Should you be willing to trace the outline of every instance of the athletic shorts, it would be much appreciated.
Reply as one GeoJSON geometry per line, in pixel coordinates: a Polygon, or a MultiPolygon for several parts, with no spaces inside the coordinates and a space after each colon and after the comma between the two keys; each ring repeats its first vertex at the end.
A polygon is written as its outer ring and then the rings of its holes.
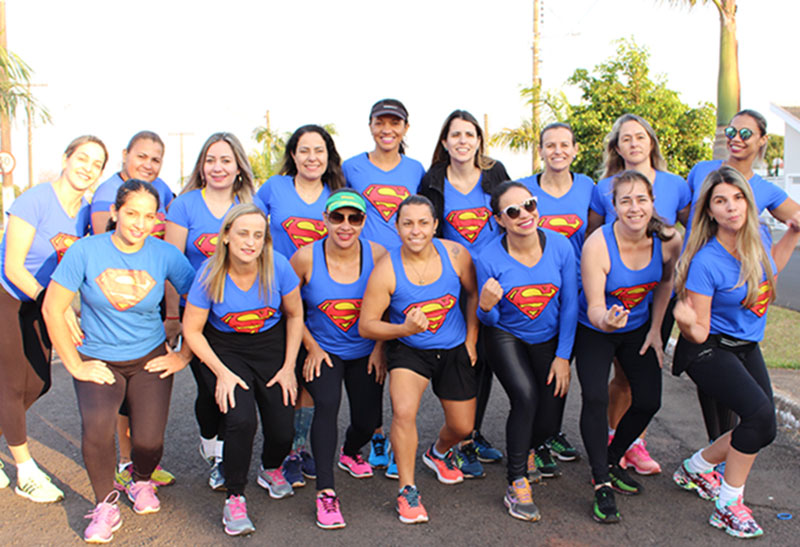
{"type": "Polygon", "coordinates": [[[477,377],[476,370],[471,364],[467,350],[463,343],[451,349],[416,349],[398,341],[390,342],[387,353],[387,367],[389,371],[396,369],[408,369],[432,381],[433,393],[441,399],[459,401],[464,401],[476,397],[477,391],[477,377]]]}

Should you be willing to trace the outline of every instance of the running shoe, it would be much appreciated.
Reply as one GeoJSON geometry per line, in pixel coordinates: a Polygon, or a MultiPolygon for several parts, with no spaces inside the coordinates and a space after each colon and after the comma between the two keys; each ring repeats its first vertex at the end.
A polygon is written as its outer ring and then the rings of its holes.
{"type": "Polygon", "coordinates": [[[340,503],[338,496],[322,492],[316,497],[316,523],[320,528],[327,529],[336,529],[345,527],[346,525],[341,512],[340,503]]]}
{"type": "Polygon", "coordinates": [[[515,518],[528,521],[536,521],[540,519],[541,515],[533,500],[530,484],[525,476],[515,480],[507,489],[504,498],[504,504],[507,508],[510,515],[515,518]]]}
{"type": "Polygon", "coordinates": [[[389,463],[384,474],[386,478],[393,479],[399,479],[399,476],[397,466],[394,455],[393,451],[389,451],[389,463]]]}
{"type": "Polygon", "coordinates": [[[536,465],[536,454],[534,450],[530,450],[528,455],[527,464],[527,471],[528,479],[530,483],[537,483],[541,482],[542,478],[542,474],[539,470],[536,465]]]}
{"type": "Polygon", "coordinates": [[[561,461],[575,461],[579,457],[577,449],[572,446],[563,432],[559,432],[559,433],[547,440],[545,444],[549,449],[552,455],[559,459],[561,461]]]}
{"type": "Polygon", "coordinates": [[[15,493],[36,503],[50,503],[59,501],[64,498],[63,492],[53,484],[51,478],[41,470],[37,468],[26,480],[22,485],[18,484],[15,489],[15,493]]]}
{"type": "Polygon", "coordinates": [[[155,469],[151,475],[151,481],[157,486],[169,486],[175,483],[176,479],[174,475],[168,471],[164,469],[158,464],[155,469]]]}
{"type": "Polygon", "coordinates": [[[611,487],[605,485],[595,490],[594,494],[595,498],[593,506],[593,517],[595,521],[606,524],[619,522],[621,518],[616,505],[614,493],[611,487]]]}
{"type": "Polygon", "coordinates": [[[373,476],[371,465],[364,461],[360,453],[358,453],[354,456],[348,456],[341,451],[339,456],[338,467],[343,470],[348,472],[353,478],[368,478],[373,476]]]}
{"type": "Polygon", "coordinates": [[[116,503],[119,497],[119,492],[113,490],[103,501],[96,505],[97,506],[84,517],[92,520],[84,531],[84,540],[88,543],[109,543],[113,538],[113,533],[121,527],[122,521],[120,511],[116,503]]]}
{"type": "Polygon", "coordinates": [[[211,469],[208,482],[210,489],[217,491],[223,491],[226,489],[223,463],[222,461],[216,461],[211,469]]]}
{"type": "Polygon", "coordinates": [[[310,479],[317,479],[316,470],[316,466],[315,461],[313,457],[309,452],[301,450],[299,454],[302,462],[301,467],[301,471],[304,477],[310,479]]]}
{"type": "Polygon", "coordinates": [[[501,461],[503,456],[501,451],[493,447],[491,443],[486,439],[482,435],[477,429],[472,435],[472,439],[476,446],[479,460],[484,463],[495,463],[501,461]]]}
{"type": "Polygon", "coordinates": [[[632,478],[625,469],[621,468],[618,464],[609,465],[610,486],[616,491],[625,495],[639,495],[643,490],[642,485],[632,478]]]}
{"type": "Polygon", "coordinates": [[[444,484],[456,484],[462,482],[464,478],[463,474],[457,465],[453,456],[453,452],[452,448],[441,458],[436,456],[433,452],[433,443],[430,448],[424,453],[422,459],[426,466],[433,470],[439,481],[444,484]]]}
{"type": "Polygon", "coordinates": [[[281,467],[283,475],[293,488],[305,487],[306,483],[302,470],[302,458],[297,453],[290,453],[284,460],[281,467]]]}
{"type": "Polygon", "coordinates": [[[372,436],[370,444],[370,453],[368,459],[368,463],[374,468],[385,468],[389,465],[389,461],[387,447],[387,440],[385,436],[379,433],[377,433],[372,436]]]}
{"type": "Polygon", "coordinates": [[[245,497],[242,495],[238,496],[232,495],[225,502],[222,521],[224,526],[225,533],[230,536],[246,535],[255,532],[255,528],[248,516],[245,497]]]}
{"type": "Polygon", "coordinates": [[[205,452],[202,442],[198,446],[199,452],[202,458],[210,467],[214,465],[215,461],[215,456],[212,454],[210,455],[205,452]]]}
{"type": "Polygon", "coordinates": [[[265,469],[261,467],[257,482],[263,488],[267,490],[271,498],[276,499],[281,499],[294,494],[292,486],[285,478],[281,468],[269,469],[265,469]]]}
{"type": "Polygon", "coordinates": [[[397,497],[397,507],[398,517],[401,522],[408,524],[420,523],[428,521],[428,515],[421,501],[421,497],[416,487],[410,485],[406,485],[397,497]]]}
{"type": "Polygon", "coordinates": [[[133,504],[133,509],[136,514],[146,514],[158,512],[160,509],[160,502],[155,493],[156,487],[149,481],[138,481],[132,483],[127,490],[127,495],[129,499],[133,504]]]}
{"type": "Polygon", "coordinates": [[[3,464],[1,460],[0,463],[0,490],[9,486],[10,482],[9,478],[3,470],[4,465],[3,464]]]}
{"type": "MultiPolygon", "coordinates": [[[[627,462],[624,454],[620,459],[619,464],[619,466],[623,469],[627,469],[627,462]]],[[[609,433],[608,436],[608,440],[607,447],[608,445],[609,447],[612,442],[614,437],[614,433],[609,433]]]]}
{"type": "Polygon", "coordinates": [[[624,458],[626,463],[626,467],[631,466],[639,475],[651,475],[661,473],[661,467],[650,455],[646,448],[646,441],[642,440],[634,443],[625,453],[624,458]]]}
{"type": "Polygon", "coordinates": [[[726,461],[723,461],[715,466],[714,469],[718,474],[721,477],[723,477],[725,473],[726,463],[726,461]]]}
{"type": "Polygon", "coordinates": [[[739,498],[731,501],[726,505],[720,506],[719,500],[716,502],[715,509],[709,520],[709,524],[716,528],[723,529],[731,536],[739,538],[749,538],[761,536],[764,532],[753,517],[750,509],[744,505],[741,495],[739,498]]]}
{"type": "Polygon", "coordinates": [[[474,442],[469,442],[454,450],[454,457],[457,465],[465,478],[480,478],[485,476],[484,468],[478,459],[478,454],[474,442]]]}
{"type": "Polygon", "coordinates": [[[707,472],[693,473],[689,471],[687,465],[690,460],[686,459],[673,474],[673,480],[677,485],[686,490],[695,490],[700,497],[705,500],[714,501],[718,499],[721,483],[721,477],[713,469],[707,472]]]}
{"type": "Polygon", "coordinates": [[[118,466],[114,478],[114,488],[121,492],[126,492],[133,481],[132,474],[132,462],[129,462],[120,470],[118,466]]]}
{"type": "Polygon", "coordinates": [[[543,444],[536,448],[534,455],[536,467],[541,474],[542,477],[549,478],[558,478],[562,473],[547,446],[543,444]]]}

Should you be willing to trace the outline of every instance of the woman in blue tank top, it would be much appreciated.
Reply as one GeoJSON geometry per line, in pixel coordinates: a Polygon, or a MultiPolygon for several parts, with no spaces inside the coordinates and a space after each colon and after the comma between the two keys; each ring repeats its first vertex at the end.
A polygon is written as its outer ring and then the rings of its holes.
{"type": "Polygon", "coordinates": [[[338,497],[335,492],[333,467],[337,441],[337,423],[343,380],[347,389],[351,419],[338,459],[338,466],[356,478],[372,477],[372,467],[362,457],[360,450],[371,438],[381,419],[382,383],[386,373],[383,343],[361,338],[358,333],[358,319],[366,284],[375,262],[385,254],[385,249],[378,244],[359,238],[365,221],[366,203],[359,193],[349,188],[334,191],[327,200],[323,215],[327,237],[299,250],[291,260],[302,286],[301,292],[307,311],[302,350],[298,360],[305,388],[313,398],[315,411],[311,427],[311,444],[317,471],[316,487],[318,494],[316,502],[317,525],[327,530],[345,526],[338,497]]]}
{"type": "Polygon", "coordinates": [[[580,296],[579,321],[575,343],[576,366],[582,389],[581,433],[590,462],[595,489],[593,516],[598,522],[617,522],[619,518],[613,490],[628,495],[639,494],[643,488],[619,465],[620,459],[631,444],[645,428],[660,406],[661,394],[661,364],[663,356],[660,328],[671,291],[674,266],[680,251],[680,237],[654,214],[652,185],[647,177],[636,171],[624,171],[614,178],[611,187],[617,220],[592,234],[585,243],[581,263],[583,291],[580,296]],[[631,386],[632,403],[621,419],[613,440],[609,446],[607,438],[608,377],[611,363],[616,357],[631,386]]]}
{"type": "Polygon", "coordinates": [[[423,455],[423,462],[435,472],[440,482],[451,484],[463,481],[463,476],[454,459],[452,448],[473,430],[477,384],[475,371],[477,328],[477,295],[475,275],[471,257],[462,244],[433,238],[437,225],[433,205],[426,197],[415,195],[404,200],[398,209],[396,225],[403,245],[392,251],[377,263],[368,283],[362,306],[359,329],[361,336],[376,340],[393,340],[387,354],[393,412],[391,439],[401,485],[396,505],[400,520],[405,523],[427,522],[428,518],[415,485],[414,470],[418,442],[416,418],[423,392],[431,381],[445,414],[445,423],[437,439],[423,455]],[[457,301],[462,293],[467,298],[466,320],[457,301]],[[382,319],[388,310],[388,321],[382,319]]]}

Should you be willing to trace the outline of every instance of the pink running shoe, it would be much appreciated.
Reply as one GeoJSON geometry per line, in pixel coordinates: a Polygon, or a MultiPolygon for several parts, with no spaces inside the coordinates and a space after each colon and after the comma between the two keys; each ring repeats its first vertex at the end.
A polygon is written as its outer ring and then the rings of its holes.
{"type": "Polygon", "coordinates": [[[627,465],[632,466],[637,473],[641,475],[651,475],[661,473],[661,467],[650,455],[646,448],[646,441],[642,440],[633,444],[626,452],[624,456],[627,465]]]}
{"type": "Polygon", "coordinates": [[[373,476],[373,471],[371,466],[365,461],[359,453],[352,457],[344,454],[342,450],[338,463],[338,467],[348,472],[353,478],[367,478],[373,476]]]}
{"type": "Polygon", "coordinates": [[[119,508],[116,503],[120,494],[116,491],[112,491],[108,496],[84,517],[92,519],[84,533],[84,540],[88,543],[109,543],[113,538],[113,533],[120,528],[122,521],[119,508]]]}
{"type": "Polygon", "coordinates": [[[715,506],[715,509],[709,520],[709,524],[719,529],[724,529],[729,535],[739,538],[749,538],[761,536],[764,532],[753,517],[752,512],[743,502],[741,495],[739,498],[730,502],[726,505],[721,506],[718,500],[715,506]]]}
{"type": "Polygon", "coordinates": [[[160,502],[155,493],[156,486],[151,481],[139,481],[131,484],[127,490],[127,495],[130,501],[133,502],[133,510],[138,514],[146,514],[160,511],[160,502]]]}
{"type": "Polygon", "coordinates": [[[336,529],[345,527],[346,525],[341,512],[340,503],[338,496],[323,492],[318,495],[316,499],[316,523],[320,528],[327,529],[336,529]]]}

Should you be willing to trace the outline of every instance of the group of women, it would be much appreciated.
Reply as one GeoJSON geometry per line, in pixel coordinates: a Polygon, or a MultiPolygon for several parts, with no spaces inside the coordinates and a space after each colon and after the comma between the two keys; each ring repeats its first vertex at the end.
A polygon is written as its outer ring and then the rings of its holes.
{"type": "MultiPolygon", "coordinates": [[[[482,464],[503,457],[479,431],[495,374],[511,401],[506,427],[507,484],[503,501],[512,517],[533,522],[540,518],[530,482],[561,474],[557,461],[577,460],[577,452],[561,429],[573,358],[582,390],[580,430],[593,477],[593,519],[607,524],[621,519],[613,494],[639,495],[644,488],[627,470],[644,475],[661,472],[645,447],[644,432],[660,405],[664,348],[675,321],[681,333],[672,371],[686,371],[697,385],[711,443],[684,461],[672,477],[676,484],[716,503],[709,523],[741,538],[763,533],[743,501],[744,484],[756,455],[776,434],[770,382],[758,347],[778,274],[800,237],[800,206],[751,170],[767,141],[764,118],[751,110],[738,113],[727,129],[730,157],[723,162],[700,162],[685,180],[667,172],[655,132],[644,119],[628,113],[618,119],[606,141],[604,178],[598,183],[569,169],[579,149],[569,124],[551,123],[539,136],[544,171],[514,183],[501,164],[485,155],[485,137],[473,115],[457,109],[444,122],[429,170],[404,154],[410,115],[401,101],[386,98],[374,104],[368,121],[375,147],[342,163],[330,134],[318,125],[301,126],[289,139],[281,172],[257,190],[242,144],[230,133],[215,133],[204,144],[188,182],[176,198],[158,177],[165,146],[155,132],[136,133],[124,153],[123,169],[99,187],[90,206],[84,196],[102,174],[109,154],[98,137],[80,136],[67,146],[59,179],[26,192],[12,204],[0,252],[2,267],[0,306],[19,316],[19,328],[5,329],[0,340],[0,424],[17,467],[17,494],[37,502],[58,502],[64,494],[30,457],[24,413],[50,387],[50,354],[53,347],[73,379],[82,423],[82,452],[96,500],[83,539],[107,543],[123,523],[117,501],[122,491],[140,515],[160,510],[157,488],[176,480],[160,464],[174,374],[189,364],[197,384],[195,407],[201,456],[210,464],[209,486],[227,491],[222,521],[229,536],[255,532],[244,497],[259,414],[264,440],[257,482],[275,500],[289,496],[309,478],[316,478],[316,523],[327,530],[346,526],[335,485],[334,464],[355,478],[369,478],[377,466],[399,482],[396,511],[404,524],[429,520],[414,478],[418,447],[417,412],[429,382],[444,411],[444,423],[421,457],[443,485],[485,475],[482,464]],[[789,228],[775,245],[757,220],[764,207],[789,228]],[[344,383],[352,412],[342,448],[338,448],[337,418],[344,383]],[[389,452],[383,426],[383,382],[388,376],[392,410],[389,452]],[[685,251],[674,224],[686,226],[685,251]],[[70,304],[80,294],[80,321],[70,304]],[[115,460],[114,432],[120,439],[119,463],[115,460]]],[[[0,469],[0,489],[11,482],[0,469]]]]}

